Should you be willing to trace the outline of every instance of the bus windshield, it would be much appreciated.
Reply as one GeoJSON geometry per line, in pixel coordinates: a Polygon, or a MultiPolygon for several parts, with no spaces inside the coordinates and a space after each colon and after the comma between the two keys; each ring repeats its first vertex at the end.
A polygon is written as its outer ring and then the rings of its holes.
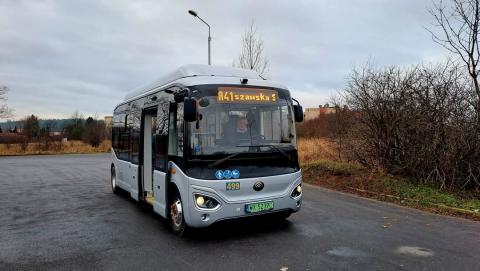
{"type": "MultiPolygon", "coordinates": [[[[192,156],[231,154],[245,152],[281,152],[295,149],[295,131],[293,113],[291,102],[283,98],[274,97],[274,101],[260,101],[264,97],[257,93],[259,98],[252,96],[248,97],[249,92],[244,95],[236,93],[228,95],[229,100],[222,99],[223,92],[219,91],[218,96],[207,96],[199,99],[199,114],[198,121],[189,123],[190,127],[189,145],[192,156]],[[240,98],[249,99],[245,101],[240,98]]],[[[266,95],[276,95],[270,93],[266,95]]]]}

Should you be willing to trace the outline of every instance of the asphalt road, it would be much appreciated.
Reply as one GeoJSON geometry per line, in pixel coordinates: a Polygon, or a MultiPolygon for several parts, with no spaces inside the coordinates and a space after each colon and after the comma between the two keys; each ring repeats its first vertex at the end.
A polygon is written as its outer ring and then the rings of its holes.
{"type": "Polygon", "coordinates": [[[480,270],[480,223],[430,214],[424,212],[360,198],[306,185],[303,209],[282,223],[245,221],[224,224],[200,231],[188,239],[178,238],[169,232],[163,220],[148,209],[139,207],[126,196],[112,195],[109,184],[109,155],[64,155],[56,156],[0,157],[0,270],[282,270],[381,270],[480,270]]]}

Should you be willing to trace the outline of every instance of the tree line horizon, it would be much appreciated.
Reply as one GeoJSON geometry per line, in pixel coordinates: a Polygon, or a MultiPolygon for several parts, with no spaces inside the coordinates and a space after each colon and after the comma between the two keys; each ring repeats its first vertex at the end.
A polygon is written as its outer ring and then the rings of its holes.
{"type": "Polygon", "coordinates": [[[59,120],[57,119],[42,120],[33,114],[20,121],[10,122],[15,126],[11,127],[5,132],[0,124],[0,144],[21,144],[24,151],[30,143],[43,143],[44,150],[48,150],[50,146],[56,146],[58,142],[66,140],[77,140],[88,144],[93,147],[97,147],[105,140],[111,138],[111,128],[106,126],[104,120],[100,120],[95,116],[90,116],[86,118],[80,113],[76,111],[71,118],[59,120]]]}

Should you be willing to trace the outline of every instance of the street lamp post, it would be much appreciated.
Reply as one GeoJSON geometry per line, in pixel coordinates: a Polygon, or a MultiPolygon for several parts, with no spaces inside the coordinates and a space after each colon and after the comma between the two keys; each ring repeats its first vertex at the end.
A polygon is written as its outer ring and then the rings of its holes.
{"type": "Polygon", "coordinates": [[[210,29],[210,25],[201,18],[198,15],[194,10],[189,10],[188,13],[202,21],[206,26],[207,24],[208,30],[208,65],[211,65],[211,42],[210,29]]]}

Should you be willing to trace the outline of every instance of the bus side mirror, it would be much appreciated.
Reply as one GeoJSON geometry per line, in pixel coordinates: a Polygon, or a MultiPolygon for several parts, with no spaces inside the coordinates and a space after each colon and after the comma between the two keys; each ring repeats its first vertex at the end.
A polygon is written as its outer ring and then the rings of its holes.
{"type": "Polygon", "coordinates": [[[301,105],[294,105],[293,108],[294,112],[295,122],[302,122],[304,120],[303,109],[301,105]]]}
{"type": "Polygon", "coordinates": [[[181,92],[178,92],[174,94],[174,100],[176,103],[180,103],[184,101],[185,97],[185,94],[181,92]]]}
{"type": "Polygon", "coordinates": [[[196,121],[197,119],[197,103],[195,99],[193,98],[185,98],[184,101],[184,120],[188,122],[196,121]]]}

